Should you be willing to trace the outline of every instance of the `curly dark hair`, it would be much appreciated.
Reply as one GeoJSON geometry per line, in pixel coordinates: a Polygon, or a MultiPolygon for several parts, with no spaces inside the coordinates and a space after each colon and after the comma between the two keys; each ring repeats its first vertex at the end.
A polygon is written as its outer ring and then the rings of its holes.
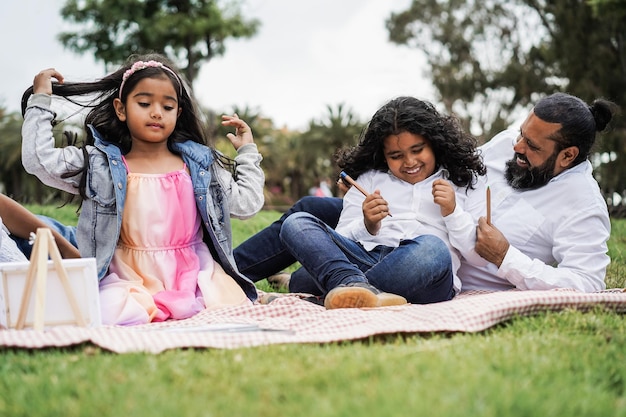
{"type": "Polygon", "coordinates": [[[431,145],[435,156],[437,168],[444,167],[449,173],[449,180],[458,186],[473,188],[477,176],[486,174],[486,168],[478,151],[476,138],[465,132],[457,118],[439,113],[431,103],[412,97],[398,97],[383,105],[374,115],[362,133],[359,142],[356,146],[345,148],[337,152],[336,157],[337,164],[354,178],[371,169],[387,172],[388,168],[384,154],[384,140],[388,137],[406,132],[424,137],[431,145]]]}

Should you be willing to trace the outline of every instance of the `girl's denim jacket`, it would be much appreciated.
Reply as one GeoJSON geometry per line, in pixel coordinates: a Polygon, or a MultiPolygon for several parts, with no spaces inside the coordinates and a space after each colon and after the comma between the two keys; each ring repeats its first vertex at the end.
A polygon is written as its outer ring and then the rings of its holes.
{"type": "MultiPolygon", "coordinates": [[[[204,239],[214,258],[238,283],[253,302],[257,296],[256,287],[249,279],[238,272],[232,253],[232,235],[230,217],[247,218],[257,213],[263,206],[264,173],[260,167],[261,156],[258,152],[255,144],[247,144],[238,149],[237,162],[237,180],[217,161],[211,149],[204,145],[191,141],[173,144],[173,149],[180,153],[191,175],[198,211],[202,219],[204,239]]],[[[106,275],[119,238],[126,195],[127,173],[119,147],[105,141],[94,128],[90,126],[95,140],[94,146],[86,147],[89,165],[86,181],[87,199],[82,202],[77,229],[77,241],[82,257],[96,257],[99,280],[106,275]]],[[[85,156],[82,149],[73,146],[55,148],[51,125],[54,114],[50,109],[50,95],[36,94],[29,99],[22,131],[22,159],[26,171],[37,176],[46,185],[77,194],[80,176],[62,178],[62,174],[82,166],[85,156]]]]}

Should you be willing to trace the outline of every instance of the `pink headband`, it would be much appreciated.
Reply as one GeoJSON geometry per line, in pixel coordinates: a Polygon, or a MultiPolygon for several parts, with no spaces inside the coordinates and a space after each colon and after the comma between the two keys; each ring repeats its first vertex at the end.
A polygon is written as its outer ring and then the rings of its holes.
{"type": "Polygon", "coordinates": [[[123,75],[121,84],[119,90],[119,94],[118,96],[121,101],[123,88],[126,81],[136,72],[150,67],[155,68],[160,68],[169,72],[178,80],[180,88],[180,94],[182,97],[182,91],[183,85],[178,75],[171,69],[160,62],[152,60],[148,61],[138,61],[133,64],[123,75]]]}

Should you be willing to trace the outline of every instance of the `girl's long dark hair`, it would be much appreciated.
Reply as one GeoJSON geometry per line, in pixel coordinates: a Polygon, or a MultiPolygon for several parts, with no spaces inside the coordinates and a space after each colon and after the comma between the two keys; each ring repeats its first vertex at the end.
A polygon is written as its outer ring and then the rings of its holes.
{"type": "Polygon", "coordinates": [[[477,139],[464,131],[457,118],[439,113],[431,103],[412,97],[398,97],[388,102],[377,111],[365,128],[357,145],[340,150],[336,155],[337,164],[354,178],[371,169],[387,172],[388,168],[384,155],[383,144],[387,137],[405,132],[422,136],[429,142],[434,152],[437,166],[445,168],[449,173],[449,180],[458,186],[473,188],[477,175],[485,175],[486,169],[477,150],[477,139]]]}
{"type": "MultiPolygon", "coordinates": [[[[140,80],[147,78],[160,78],[167,77],[172,83],[178,95],[179,106],[182,110],[177,120],[176,126],[168,141],[168,147],[173,151],[171,144],[176,142],[192,141],[207,145],[207,140],[199,116],[199,111],[195,100],[181,78],[180,71],[165,57],[159,54],[148,54],[146,55],[134,55],[128,58],[127,63],[116,71],[98,80],[91,82],[67,82],[62,84],[52,83],[52,96],[58,96],[84,108],[91,108],[85,118],[84,125],[86,136],[82,149],[85,154],[85,165],[75,172],[66,173],[65,177],[81,175],[79,190],[81,197],[85,200],[86,174],[89,162],[85,146],[94,144],[94,138],[89,125],[93,126],[102,136],[105,141],[119,147],[123,155],[130,151],[131,143],[130,133],[126,124],[118,119],[113,104],[114,99],[118,97],[123,75],[136,61],[156,61],[161,63],[177,74],[159,67],[148,67],[135,72],[125,81],[121,99],[125,104],[128,94],[140,80]]],[[[29,97],[34,93],[32,85],[23,94],[21,106],[24,115],[29,97]]],[[[224,157],[213,150],[218,160],[225,165],[232,165],[232,161],[223,161],[224,157]]]]}

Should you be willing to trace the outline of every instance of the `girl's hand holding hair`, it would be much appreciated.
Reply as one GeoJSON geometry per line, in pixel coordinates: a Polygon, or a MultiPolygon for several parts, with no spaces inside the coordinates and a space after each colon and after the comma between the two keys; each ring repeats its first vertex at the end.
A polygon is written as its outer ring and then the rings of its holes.
{"type": "Polygon", "coordinates": [[[449,182],[445,180],[441,179],[436,179],[433,183],[432,191],[434,202],[440,206],[441,213],[443,217],[445,217],[453,213],[456,206],[455,197],[455,192],[453,188],[449,182]]]}
{"type": "Polygon", "coordinates": [[[235,126],[235,134],[229,133],[227,135],[228,140],[229,138],[236,151],[245,144],[254,143],[254,139],[250,127],[243,120],[239,119],[238,115],[234,114],[233,116],[222,115],[222,126],[235,126]]]}
{"type": "Polygon", "coordinates": [[[63,83],[64,79],[63,75],[57,71],[53,68],[49,68],[41,71],[35,76],[33,83],[33,94],[43,94],[52,95],[52,78],[56,79],[59,83],[63,83]]]}

